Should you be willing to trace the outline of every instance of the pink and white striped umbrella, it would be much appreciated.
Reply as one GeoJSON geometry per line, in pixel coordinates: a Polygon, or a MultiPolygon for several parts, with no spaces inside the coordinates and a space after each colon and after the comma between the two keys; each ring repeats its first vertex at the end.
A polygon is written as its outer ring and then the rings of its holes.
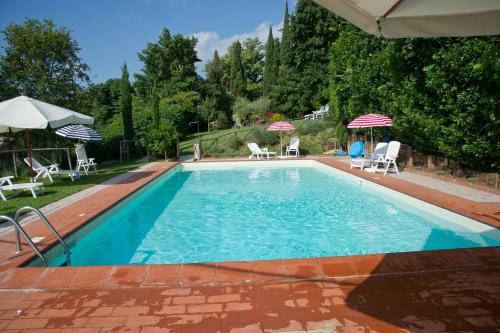
{"type": "Polygon", "coordinates": [[[355,119],[346,126],[349,128],[371,128],[371,148],[372,154],[374,149],[373,138],[373,127],[379,127],[392,126],[392,119],[386,116],[377,114],[366,114],[355,119]]]}
{"type": "Polygon", "coordinates": [[[392,126],[392,119],[386,116],[377,114],[368,114],[358,117],[348,124],[347,128],[360,128],[377,127],[392,126]]]}
{"type": "Polygon", "coordinates": [[[280,152],[281,152],[280,156],[282,157],[283,155],[283,151],[282,146],[283,148],[282,139],[282,131],[293,130],[296,128],[291,124],[287,122],[281,121],[273,123],[267,128],[267,131],[279,131],[280,133],[280,152]]]}
{"type": "Polygon", "coordinates": [[[287,122],[283,121],[279,121],[279,122],[272,123],[267,129],[267,131],[277,131],[290,130],[294,130],[295,128],[293,125],[287,122]]]}

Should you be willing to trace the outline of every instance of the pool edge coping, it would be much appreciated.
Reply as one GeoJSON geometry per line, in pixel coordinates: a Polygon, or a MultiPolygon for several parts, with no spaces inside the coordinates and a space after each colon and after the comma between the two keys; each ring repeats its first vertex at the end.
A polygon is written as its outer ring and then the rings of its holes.
{"type": "MultiPolygon", "coordinates": [[[[182,272],[182,267],[199,267],[204,264],[189,264],[129,265],[103,266],[87,266],[39,268],[28,268],[20,267],[33,259],[37,256],[29,250],[32,254],[25,253],[22,260],[16,260],[17,266],[11,267],[0,267],[0,289],[4,289],[5,283],[17,275],[16,271],[39,270],[38,278],[43,279],[47,278],[55,271],[73,271],[76,277],[79,271],[86,271],[85,267],[90,267],[89,270],[96,270],[108,271],[108,278],[121,272],[134,270],[140,274],[141,269],[137,269],[137,267],[142,267],[142,276],[145,277],[151,269],[150,266],[177,266],[174,270],[182,272]]],[[[437,253],[434,251],[446,251],[454,255],[469,257],[470,252],[478,251],[477,249],[488,252],[493,256],[500,257],[500,247],[482,247],[480,248],[472,248],[394,253],[386,254],[380,254],[360,255],[344,257],[333,257],[277,260],[283,262],[300,266],[310,266],[315,260],[326,261],[336,261],[340,260],[347,261],[350,266],[348,257],[354,260],[364,260],[373,261],[381,257],[398,255],[408,258],[417,254],[422,254],[437,253]]],[[[426,199],[387,185],[369,178],[370,174],[357,172],[357,170],[352,170],[336,161],[333,165],[326,163],[325,159],[310,158],[302,160],[310,160],[318,162],[328,166],[368,180],[393,190],[403,193],[456,213],[463,215],[487,224],[497,228],[499,227],[486,222],[488,221],[479,220],[475,214],[471,216],[442,205],[426,199]]],[[[160,170],[156,170],[154,176],[148,178],[146,182],[142,182],[125,195],[119,197],[111,204],[72,229],[63,233],[63,237],[67,237],[92,221],[99,215],[103,214],[114,206],[173,168],[182,162],[169,162],[170,164],[160,170]]],[[[268,266],[276,260],[265,260],[261,261],[246,261],[230,262],[233,265],[242,265],[256,263],[263,263],[264,266],[268,266]]],[[[138,287],[145,287],[136,281],[129,285],[126,281],[120,281],[120,285],[126,285],[138,287]]],[[[51,247],[57,244],[55,240],[48,242],[42,251],[46,251],[51,247]]],[[[397,183],[407,183],[411,186],[417,187],[419,185],[406,182],[402,180],[392,178],[397,183]]],[[[432,192],[437,192],[443,195],[452,197],[451,195],[431,189],[428,190],[432,192]]],[[[245,279],[241,281],[233,281],[230,283],[245,283],[245,279]]],[[[464,269],[464,265],[459,265],[454,268],[464,269]]],[[[310,277],[300,275],[302,279],[310,279],[310,277]]],[[[202,162],[217,162],[215,159],[210,161],[199,161],[202,162]]],[[[241,162],[249,160],[234,160],[234,162],[241,162]]],[[[413,273],[420,272],[423,270],[414,270],[413,273]]],[[[488,262],[483,263],[482,268],[485,264],[489,267],[488,262]]],[[[89,198],[83,198],[79,201],[84,201],[89,198]]],[[[218,263],[218,265],[228,264],[227,263],[218,263]]],[[[367,272],[369,276],[374,272],[367,272]]],[[[476,268],[479,266],[471,266],[471,268],[476,268]]],[[[335,159],[327,159],[330,162],[335,159]]],[[[159,166],[164,165],[160,161],[159,166]]],[[[186,162],[189,163],[200,163],[198,162],[186,162]]],[[[226,160],[223,162],[232,162],[226,160]]],[[[387,177],[381,177],[382,180],[387,177]]],[[[210,281],[213,283],[218,281],[210,281]]]]}

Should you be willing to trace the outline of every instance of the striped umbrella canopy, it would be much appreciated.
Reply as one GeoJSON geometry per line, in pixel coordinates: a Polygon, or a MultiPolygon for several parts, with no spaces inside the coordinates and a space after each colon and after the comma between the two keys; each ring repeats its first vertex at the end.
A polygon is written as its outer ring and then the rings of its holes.
{"type": "Polygon", "coordinates": [[[296,128],[291,124],[287,122],[283,121],[279,121],[279,122],[272,123],[267,129],[267,131],[276,131],[293,130],[296,128]]]}
{"type": "Polygon", "coordinates": [[[82,140],[85,141],[101,141],[102,137],[94,130],[88,127],[81,125],[69,125],[58,129],[55,133],[63,137],[82,140]]]}
{"type": "Polygon", "coordinates": [[[386,116],[377,114],[367,114],[356,118],[348,124],[348,128],[371,128],[371,149],[373,153],[373,127],[379,127],[392,126],[392,119],[386,116]]]}
{"type": "Polygon", "coordinates": [[[282,141],[282,131],[294,130],[295,128],[293,125],[287,122],[283,121],[279,121],[279,122],[272,123],[267,129],[267,131],[279,131],[280,133],[280,152],[282,157],[283,155],[282,146],[283,148],[282,141]]]}
{"type": "Polygon", "coordinates": [[[347,128],[360,128],[377,127],[392,126],[392,119],[386,116],[377,114],[368,114],[358,117],[348,124],[347,128]]]}

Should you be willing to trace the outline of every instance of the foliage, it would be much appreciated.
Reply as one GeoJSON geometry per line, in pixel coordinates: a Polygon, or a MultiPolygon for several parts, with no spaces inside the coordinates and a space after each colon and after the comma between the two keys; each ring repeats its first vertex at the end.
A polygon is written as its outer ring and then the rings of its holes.
{"type": "Polygon", "coordinates": [[[248,38],[243,42],[241,54],[242,62],[246,79],[246,94],[252,101],[262,96],[263,73],[264,63],[263,47],[258,38],[248,38]]]}
{"type": "Polygon", "coordinates": [[[122,68],[121,93],[121,109],[123,125],[123,136],[124,140],[133,140],[134,136],[134,132],[132,112],[132,104],[131,87],[130,87],[128,70],[126,64],[122,68]]]}
{"type": "Polygon", "coordinates": [[[239,125],[247,125],[254,124],[260,120],[264,119],[267,111],[269,110],[271,103],[270,99],[263,97],[258,99],[254,101],[250,101],[244,97],[238,97],[232,107],[234,121],[239,125]]]}
{"type": "Polygon", "coordinates": [[[78,55],[81,50],[66,28],[59,28],[50,20],[41,21],[34,19],[26,19],[23,24],[11,23],[7,25],[3,32],[6,44],[3,48],[5,54],[0,57],[0,78],[2,78],[2,85],[0,100],[13,97],[21,92],[28,96],[59,105],[69,107],[78,93],[89,81],[88,73],[89,68],[78,55]]]}
{"type": "Polygon", "coordinates": [[[202,119],[207,122],[210,131],[210,122],[213,121],[218,120],[218,127],[220,128],[228,124],[228,120],[231,110],[231,98],[227,93],[223,84],[224,73],[223,73],[221,61],[217,52],[215,50],[213,60],[206,65],[205,70],[207,74],[206,87],[206,96],[200,107],[201,115],[202,119]]]}
{"type": "Polygon", "coordinates": [[[328,49],[338,34],[338,27],[341,21],[336,18],[334,14],[313,2],[308,0],[298,0],[295,13],[288,21],[287,9],[285,9],[285,19],[280,54],[280,63],[278,79],[278,83],[272,93],[273,106],[280,112],[290,117],[296,117],[301,116],[311,110],[313,104],[318,101],[323,105],[327,100],[328,77],[326,74],[329,61],[328,49]]]}
{"type": "Polygon", "coordinates": [[[276,74],[274,70],[275,66],[275,62],[277,61],[274,39],[272,32],[272,28],[270,26],[269,31],[268,39],[265,48],[265,67],[264,71],[263,94],[265,96],[269,96],[270,93],[273,87],[276,82],[277,78],[276,74]]]}
{"type": "Polygon", "coordinates": [[[274,113],[271,118],[272,123],[273,122],[277,122],[285,120],[287,118],[283,115],[278,113],[274,113]]]}
{"type": "Polygon", "coordinates": [[[161,99],[159,105],[160,123],[162,119],[169,120],[175,127],[179,133],[186,133],[189,121],[196,117],[197,106],[201,98],[199,93],[195,91],[187,91],[185,92],[179,92],[173,96],[161,99]]]}
{"type": "Polygon", "coordinates": [[[167,159],[168,154],[175,151],[175,146],[178,138],[178,134],[172,122],[167,120],[161,120],[159,127],[153,127],[146,132],[143,139],[143,142],[146,148],[152,153],[158,155],[164,155],[164,158],[167,159]]]}
{"type": "MultiPolygon", "coordinates": [[[[344,125],[337,128],[337,137],[345,137],[345,125],[357,116],[370,112],[387,114],[393,118],[394,125],[391,131],[395,138],[425,153],[443,154],[468,167],[475,169],[500,170],[499,92],[500,80],[500,37],[488,37],[384,40],[373,37],[346,25],[331,48],[329,72],[331,101],[330,106],[335,117],[344,125]]],[[[379,130],[374,134],[383,135],[389,130],[379,130]]]]}
{"type": "Polygon", "coordinates": [[[246,82],[244,68],[242,63],[241,54],[241,45],[239,41],[235,41],[234,48],[231,53],[231,62],[230,81],[229,90],[233,96],[245,96],[246,92],[246,82]]]}
{"type": "Polygon", "coordinates": [[[258,145],[269,146],[275,145],[279,143],[280,139],[279,132],[275,131],[267,131],[266,128],[262,127],[255,127],[251,129],[250,135],[248,139],[249,142],[254,142],[258,144],[258,145]]]}

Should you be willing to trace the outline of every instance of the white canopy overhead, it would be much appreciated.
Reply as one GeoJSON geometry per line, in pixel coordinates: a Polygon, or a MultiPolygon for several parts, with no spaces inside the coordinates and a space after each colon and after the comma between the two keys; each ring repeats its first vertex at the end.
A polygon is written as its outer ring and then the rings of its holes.
{"type": "Polygon", "coordinates": [[[20,131],[26,129],[45,129],[49,124],[51,128],[56,128],[71,124],[85,124],[90,125],[94,123],[94,118],[64,108],[40,101],[34,99],[26,96],[20,96],[0,103],[0,132],[8,132],[9,128],[13,131],[20,131]]]}
{"type": "Polygon", "coordinates": [[[371,34],[392,38],[417,37],[452,37],[490,35],[500,35],[500,0],[313,0],[317,3],[349,21],[361,29],[371,34]],[[380,24],[380,31],[377,25],[380,24]]]}

